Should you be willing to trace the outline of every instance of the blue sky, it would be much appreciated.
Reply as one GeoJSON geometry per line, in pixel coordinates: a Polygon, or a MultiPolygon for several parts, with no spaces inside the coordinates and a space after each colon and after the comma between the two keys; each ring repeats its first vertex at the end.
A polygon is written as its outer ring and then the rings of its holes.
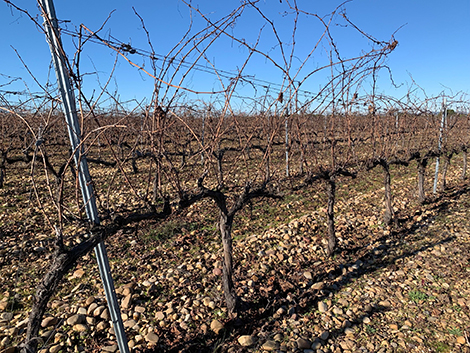
{"type": "MultiPolygon", "coordinates": [[[[444,93],[450,95],[460,92],[469,93],[470,71],[470,0],[456,0],[445,2],[417,0],[380,1],[376,0],[353,0],[343,5],[342,10],[355,25],[380,41],[389,41],[393,33],[399,44],[385,62],[391,70],[397,89],[392,85],[387,70],[379,73],[378,92],[399,98],[406,94],[413,80],[431,97],[444,93]]],[[[207,21],[180,0],[154,1],[97,1],[81,0],[80,2],[56,1],[55,5],[58,18],[67,21],[60,24],[69,33],[76,32],[82,23],[92,30],[98,30],[110,15],[100,34],[101,38],[125,42],[145,55],[151,51],[140,20],[132,8],[143,18],[157,55],[166,55],[181,39],[192,23],[191,31],[195,33],[205,27],[207,21]]],[[[0,63],[0,92],[8,99],[14,100],[21,96],[8,95],[5,91],[40,92],[41,88],[31,77],[18,56],[19,55],[40,84],[44,86],[48,81],[55,85],[55,77],[50,68],[50,54],[44,35],[26,15],[0,1],[0,30],[5,34],[0,37],[1,58],[0,63]]],[[[80,60],[83,76],[83,90],[87,96],[96,98],[101,86],[107,81],[116,61],[116,67],[108,87],[108,95],[117,96],[120,101],[135,100],[148,102],[154,86],[154,80],[130,65],[114,51],[101,44],[89,42],[84,46],[80,60]]],[[[194,70],[184,79],[182,86],[195,91],[211,91],[220,89],[220,83],[215,75],[206,72],[212,66],[234,76],[243,65],[249,54],[246,48],[223,34],[206,52],[207,60],[198,61],[204,71],[194,70]]],[[[258,48],[282,66],[283,62],[280,49],[271,28],[255,9],[247,7],[235,23],[228,28],[227,32],[251,44],[255,43],[262,27],[258,48]]],[[[260,54],[253,54],[242,73],[256,79],[255,85],[238,86],[237,94],[247,97],[262,97],[269,86],[269,94],[276,95],[283,80],[283,73],[260,54]]],[[[288,58],[292,46],[293,14],[285,0],[260,0],[257,5],[273,22],[288,58]]],[[[354,57],[373,48],[371,42],[337,16],[330,30],[343,58],[354,57]]],[[[292,66],[295,70],[312,49],[322,33],[322,27],[318,19],[302,14],[299,18],[292,66]]],[[[191,4],[214,22],[240,6],[240,1],[225,1],[193,0],[191,4]]],[[[327,1],[297,0],[299,8],[324,18],[343,2],[333,0],[327,1]]],[[[328,63],[329,46],[322,42],[297,77],[302,78],[311,71],[328,63]]],[[[315,74],[302,84],[303,91],[315,92],[326,83],[332,71],[324,70],[315,74]]],[[[211,95],[186,93],[178,98],[182,103],[207,102],[222,99],[211,95]]],[[[18,6],[24,8],[42,24],[36,2],[12,1],[18,6]]],[[[77,39],[63,34],[63,40],[68,56],[73,59],[76,49],[77,39]]],[[[150,59],[144,55],[126,54],[129,59],[151,71],[150,59]]],[[[371,88],[371,81],[365,81],[359,89],[359,94],[367,94],[371,88]]],[[[195,61],[196,56],[192,54],[187,57],[187,62],[195,61]]],[[[226,78],[221,78],[225,85],[230,81],[226,78]]],[[[110,102],[105,95],[102,100],[110,102]]]]}

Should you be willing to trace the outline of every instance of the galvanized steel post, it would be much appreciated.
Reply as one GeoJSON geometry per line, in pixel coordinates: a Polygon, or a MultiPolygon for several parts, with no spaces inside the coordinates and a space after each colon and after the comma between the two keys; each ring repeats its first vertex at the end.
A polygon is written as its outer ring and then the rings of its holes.
{"type": "Polygon", "coordinates": [[[289,168],[289,128],[288,124],[289,120],[289,112],[287,104],[284,111],[285,117],[285,161],[286,177],[290,177],[289,168]]]}
{"type": "MultiPolygon", "coordinates": [[[[83,152],[83,147],[81,143],[81,132],[77,116],[75,98],[71,85],[64,52],[60,37],[58,25],[53,0],[38,0],[43,12],[45,33],[49,44],[54,65],[70,140],[72,148],[74,161],[77,167],[79,182],[88,219],[95,224],[100,223],[94,194],[86,158],[83,152]]],[[[124,328],[111,274],[105,246],[101,241],[94,250],[96,255],[100,273],[103,284],[110,313],[117,339],[118,346],[121,353],[128,353],[129,351],[127,339],[125,335],[124,328]]]]}
{"type": "MultiPolygon", "coordinates": [[[[444,98],[443,101],[443,109],[441,122],[439,134],[438,145],[438,153],[440,153],[442,148],[442,140],[443,132],[447,116],[447,105],[446,98],[444,98]]],[[[437,156],[436,161],[435,175],[433,187],[433,193],[436,194],[437,190],[438,177],[439,171],[440,158],[441,157],[437,156]]]]}

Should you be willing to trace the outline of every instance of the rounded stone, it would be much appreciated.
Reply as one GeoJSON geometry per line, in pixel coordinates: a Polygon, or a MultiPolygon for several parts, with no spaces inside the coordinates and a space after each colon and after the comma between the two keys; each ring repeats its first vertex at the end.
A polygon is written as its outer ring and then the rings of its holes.
{"type": "Polygon", "coordinates": [[[310,349],[311,347],[311,342],[308,340],[302,338],[298,338],[300,339],[297,339],[297,345],[299,349],[310,349]]]}
{"type": "Polygon", "coordinates": [[[146,341],[154,344],[158,343],[159,339],[159,336],[153,332],[150,332],[146,335],[145,339],[146,341]]]}
{"type": "Polygon", "coordinates": [[[105,309],[105,306],[100,306],[96,307],[93,311],[93,316],[97,317],[100,316],[105,309]]]}
{"type": "Polygon", "coordinates": [[[85,305],[88,306],[89,306],[95,301],[95,297],[93,296],[89,297],[88,297],[85,302],[85,305]]]}
{"type": "Polygon", "coordinates": [[[318,310],[322,313],[326,313],[324,312],[328,311],[328,305],[324,302],[320,301],[322,302],[318,302],[318,310]]]}
{"type": "Polygon", "coordinates": [[[56,353],[60,351],[63,347],[60,345],[54,345],[49,348],[49,353],[56,353]]]}
{"type": "Polygon", "coordinates": [[[217,320],[213,320],[211,323],[210,327],[213,332],[217,334],[219,334],[224,328],[224,326],[221,322],[217,320]]]}
{"type": "Polygon", "coordinates": [[[84,323],[85,321],[85,316],[81,314],[75,314],[67,319],[67,324],[71,326],[72,326],[84,323]]]}
{"type": "Polygon", "coordinates": [[[255,344],[256,342],[256,337],[249,335],[243,335],[238,338],[238,341],[240,345],[245,347],[249,347],[255,344]]]}
{"type": "Polygon", "coordinates": [[[329,337],[329,331],[324,331],[319,337],[321,340],[326,341],[329,337]]]}
{"type": "Polygon", "coordinates": [[[42,328],[46,328],[51,326],[55,326],[58,322],[58,318],[54,317],[46,317],[46,318],[42,320],[41,325],[42,328]]]}
{"type": "Polygon", "coordinates": [[[82,324],[77,324],[73,325],[72,329],[75,331],[80,332],[86,332],[88,328],[87,327],[86,325],[82,324]]]}
{"type": "Polygon", "coordinates": [[[261,348],[264,350],[269,351],[274,351],[279,349],[279,343],[273,340],[268,340],[263,344],[261,348]]]}
{"type": "MultiPolygon", "coordinates": [[[[94,302],[90,303],[92,304],[89,304],[87,311],[87,315],[91,316],[92,314],[93,316],[94,311],[98,306],[99,305],[94,302]]],[[[99,315],[94,315],[97,316],[99,315]]]]}

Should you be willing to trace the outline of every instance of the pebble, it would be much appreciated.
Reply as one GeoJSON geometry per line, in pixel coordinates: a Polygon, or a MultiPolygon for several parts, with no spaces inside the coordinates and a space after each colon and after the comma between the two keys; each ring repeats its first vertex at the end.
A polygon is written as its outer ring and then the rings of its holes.
{"type": "Polygon", "coordinates": [[[354,341],[352,341],[347,339],[343,341],[342,341],[339,343],[342,349],[343,348],[345,350],[351,350],[353,349],[355,345],[354,341]]]}
{"type": "Polygon", "coordinates": [[[129,309],[132,303],[132,294],[128,294],[123,300],[121,304],[122,308],[125,309],[129,309]]]}
{"type": "Polygon", "coordinates": [[[58,318],[54,317],[50,316],[52,317],[47,317],[42,320],[41,325],[42,328],[46,328],[51,326],[55,326],[58,322],[59,321],[58,318]]]}
{"type": "Polygon", "coordinates": [[[205,306],[209,306],[211,301],[212,300],[208,297],[205,297],[203,300],[203,305],[205,306]]]}
{"type": "Polygon", "coordinates": [[[158,311],[157,313],[156,311],[155,318],[160,321],[164,319],[165,318],[165,314],[161,311],[158,311]]]}
{"type": "Polygon", "coordinates": [[[135,326],[136,325],[136,321],[132,319],[128,319],[130,320],[126,320],[123,324],[125,328],[131,328],[135,326]]]}
{"type": "Polygon", "coordinates": [[[95,298],[94,296],[91,296],[87,298],[85,302],[85,305],[89,307],[93,302],[94,304],[95,298]]]}
{"type": "Polygon", "coordinates": [[[58,300],[54,300],[53,302],[52,300],[51,307],[52,309],[56,309],[65,304],[63,303],[65,302],[58,300]]]}
{"type": "Polygon", "coordinates": [[[99,322],[96,326],[96,328],[99,332],[102,331],[106,330],[108,327],[108,323],[104,321],[99,322]]]}
{"type": "Polygon", "coordinates": [[[98,315],[94,315],[94,312],[95,310],[98,306],[98,304],[94,302],[90,303],[92,304],[89,304],[87,311],[87,315],[89,316],[93,315],[94,316],[100,316],[98,315]]]}
{"type": "Polygon", "coordinates": [[[135,306],[134,311],[142,314],[143,313],[146,311],[145,307],[139,306],[135,306]]]}
{"type": "Polygon", "coordinates": [[[238,342],[241,346],[248,347],[253,346],[256,342],[256,337],[249,335],[243,335],[238,338],[238,342]]]}
{"type": "Polygon", "coordinates": [[[105,308],[102,312],[100,316],[100,318],[107,321],[110,320],[110,314],[108,308],[105,308]]]}
{"type": "Polygon", "coordinates": [[[311,287],[311,289],[318,290],[320,290],[324,288],[324,282],[318,282],[314,284],[311,287]]]}
{"type": "Polygon", "coordinates": [[[386,300],[385,301],[381,301],[379,302],[379,306],[382,306],[387,308],[391,306],[391,305],[390,301],[386,300]]]}
{"type": "Polygon", "coordinates": [[[69,337],[67,335],[59,332],[55,334],[54,339],[54,343],[58,343],[60,342],[67,341],[65,340],[69,337]]]}
{"type": "Polygon", "coordinates": [[[342,305],[343,307],[347,307],[349,306],[349,302],[344,298],[341,298],[338,300],[338,304],[342,305]]]}
{"type": "Polygon", "coordinates": [[[13,313],[9,312],[4,312],[6,313],[2,313],[0,317],[1,319],[1,321],[11,321],[13,317],[13,313]]]}
{"type": "Polygon", "coordinates": [[[337,307],[334,307],[333,309],[333,313],[336,315],[342,315],[344,314],[342,309],[337,307]]]}
{"type": "Polygon", "coordinates": [[[45,340],[48,340],[54,332],[54,330],[49,330],[42,332],[41,337],[42,338],[45,340]]]}
{"type": "Polygon", "coordinates": [[[56,353],[60,351],[60,350],[64,348],[60,345],[54,345],[50,347],[48,352],[51,353],[56,353]]]}
{"type": "Polygon", "coordinates": [[[212,331],[216,334],[218,334],[224,329],[224,325],[219,321],[217,320],[213,320],[211,323],[210,327],[212,331]]]}
{"type": "Polygon", "coordinates": [[[74,325],[73,325],[72,329],[75,331],[80,332],[84,332],[88,330],[87,326],[83,324],[76,324],[74,325]]]}
{"type": "Polygon", "coordinates": [[[153,332],[149,332],[146,336],[145,339],[146,341],[151,343],[154,344],[158,343],[159,339],[159,336],[153,332]]]}
{"type": "Polygon", "coordinates": [[[298,338],[300,339],[297,339],[297,345],[299,349],[310,349],[312,344],[310,341],[302,338],[298,338]]]}
{"type": "Polygon", "coordinates": [[[81,314],[75,314],[67,319],[67,324],[71,326],[78,325],[76,324],[81,324],[85,322],[85,316],[81,314]]]}
{"type": "Polygon", "coordinates": [[[330,333],[329,335],[329,331],[323,331],[319,337],[321,340],[326,341],[329,337],[330,333]]]}
{"type": "Polygon", "coordinates": [[[96,318],[94,317],[87,316],[86,319],[86,323],[90,325],[95,325],[96,323],[96,318]]]}
{"type": "Polygon", "coordinates": [[[328,306],[325,302],[321,301],[319,302],[318,303],[318,310],[322,313],[324,313],[328,311],[328,306]]]}
{"type": "Polygon", "coordinates": [[[261,348],[264,350],[268,351],[272,351],[280,349],[279,348],[279,343],[273,340],[268,340],[263,344],[261,348]]]}
{"type": "Polygon", "coordinates": [[[93,310],[93,316],[97,317],[101,315],[102,313],[106,308],[105,306],[99,306],[93,310]]]}
{"type": "Polygon", "coordinates": [[[319,341],[317,340],[313,342],[311,346],[312,350],[315,350],[313,351],[320,349],[322,345],[323,344],[319,341]]]}

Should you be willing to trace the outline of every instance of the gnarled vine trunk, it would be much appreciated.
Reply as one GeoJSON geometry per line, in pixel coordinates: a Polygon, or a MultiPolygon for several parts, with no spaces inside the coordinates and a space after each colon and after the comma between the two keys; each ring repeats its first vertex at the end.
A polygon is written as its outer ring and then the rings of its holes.
{"type": "Polygon", "coordinates": [[[392,203],[391,188],[391,177],[388,163],[384,161],[381,164],[382,167],[384,172],[384,185],[385,191],[384,200],[385,206],[384,221],[385,225],[389,225],[391,222],[393,218],[394,214],[392,203]]]}
{"type": "Polygon", "coordinates": [[[220,216],[219,226],[223,247],[224,258],[223,265],[223,283],[224,295],[226,300],[227,308],[230,313],[236,312],[238,304],[238,300],[233,282],[233,250],[231,233],[233,221],[233,215],[229,215],[221,211],[220,216]]]}
{"type": "Polygon", "coordinates": [[[0,156],[1,154],[0,161],[0,188],[3,188],[6,172],[6,166],[5,168],[6,161],[6,157],[7,153],[3,151],[0,151],[0,156]]]}
{"type": "Polygon", "coordinates": [[[33,307],[29,317],[26,340],[24,345],[21,350],[22,353],[30,353],[37,352],[38,341],[39,337],[39,331],[42,319],[47,307],[47,304],[52,296],[56,291],[61,280],[71,266],[68,266],[67,255],[63,254],[59,257],[55,258],[54,262],[49,271],[38,286],[34,300],[33,307]]]}
{"type": "Polygon", "coordinates": [[[467,161],[467,149],[465,148],[462,150],[463,154],[463,167],[461,177],[462,180],[464,180],[466,179],[467,161]]]}
{"type": "Polygon", "coordinates": [[[422,205],[425,201],[425,191],[424,187],[425,177],[425,172],[428,161],[428,159],[426,158],[421,158],[423,159],[418,159],[418,200],[422,205]]]}
{"type": "Polygon", "coordinates": [[[336,247],[337,239],[336,239],[334,219],[334,207],[335,201],[336,183],[334,175],[327,179],[327,193],[328,199],[327,216],[328,234],[327,255],[330,256],[332,255],[336,247]]]}
{"type": "Polygon", "coordinates": [[[447,188],[446,179],[447,172],[449,167],[452,156],[447,154],[444,155],[445,161],[442,174],[442,189],[444,190],[447,188]]]}
{"type": "Polygon", "coordinates": [[[4,182],[6,171],[4,167],[0,166],[0,188],[3,188],[4,182]]]}
{"type": "Polygon", "coordinates": [[[39,333],[43,316],[47,308],[47,305],[50,299],[56,292],[58,286],[63,277],[72,269],[80,258],[89,252],[98,244],[101,239],[99,236],[93,236],[88,240],[78,245],[74,248],[68,251],[62,250],[57,252],[54,258],[51,266],[46,274],[38,285],[35,294],[32,308],[29,316],[26,339],[21,348],[21,353],[33,353],[37,352],[39,333]]]}

